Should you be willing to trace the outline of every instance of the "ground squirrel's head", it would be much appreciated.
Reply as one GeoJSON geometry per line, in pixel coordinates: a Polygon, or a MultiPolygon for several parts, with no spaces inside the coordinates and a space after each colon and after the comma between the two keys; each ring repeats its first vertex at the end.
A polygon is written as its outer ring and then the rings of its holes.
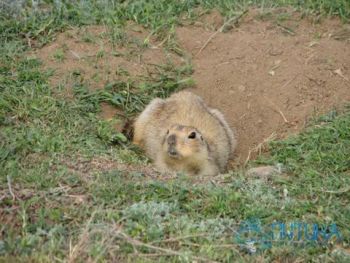
{"type": "Polygon", "coordinates": [[[178,160],[190,157],[200,153],[207,152],[207,147],[206,143],[201,134],[198,130],[194,128],[189,126],[185,126],[176,124],[171,126],[166,132],[163,142],[163,150],[166,152],[167,156],[173,159],[178,159],[178,160]]]}

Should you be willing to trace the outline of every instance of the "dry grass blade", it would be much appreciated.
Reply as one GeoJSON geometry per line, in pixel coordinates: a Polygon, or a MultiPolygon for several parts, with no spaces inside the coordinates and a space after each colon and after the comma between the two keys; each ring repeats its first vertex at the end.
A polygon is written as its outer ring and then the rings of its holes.
{"type": "Polygon", "coordinates": [[[276,133],[274,131],[270,136],[265,139],[255,147],[249,150],[249,152],[245,162],[244,165],[245,166],[247,165],[251,157],[251,154],[254,152],[258,152],[260,154],[265,145],[269,143],[271,141],[276,137],[276,133]]]}
{"type": "Polygon", "coordinates": [[[16,197],[12,189],[11,183],[11,179],[9,175],[7,175],[7,181],[8,187],[10,194],[12,197],[13,201],[17,200],[16,199],[16,197]]]}
{"type": "MultiPolygon", "coordinates": [[[[129,243],[133,246],[140,247],[145,247],[156,251],[161,252],[167,255],[178,256],[180,257],[185,256],[180,252],[179,252],[169,249],[156,246],[150,244],[144,243],[138,240],[132,238],[123,232],[119,230],[117,230],[117,235],[124,240],[129,243]]],[[[191,256],[192,259],[197,261],[204,262],[209,262],[213,263],[218,261],[209,260],[211,259],[195,256],[191,256]]]]}
{"type": "Polygon", "coordinates": [[[94,211],[89,219],[86,224],[79,238],[79,240],[75,246],[73,248],[70,241],[69,252],[68,260],[67,262],[71,263],[76,262],[80,252],[84,247],[86,243],[86,242],[89,238],[89,229],[94,218],[96,213],[96,211],[94,211]]]}
{"type": "Polygon", "coordinates": [[[226,28],[225,27],[232,23],[235,23],[243,16],[248,12],[248,10],[244,10],[240,15],[233,17],[227,21],[216,31],[211,35],[200,49],[196,54],[195,56],[198,56],[207,46],[210,42],[219,32],[224,32],[222,31],[226,28]]]}
{"type": "Polygon", "coordinates": [[[289,122],[286,118],[284,114],[275,103],[274,103],[270,100],[266,98],[264,98],[270,105],[271,108],[275,111],[280,114],[283,119],[285,123],[289,123],[289,122]]]}
{"type": "Polygon", "coordinates": [[[200,237],[204,237],[208,235],[207,233],[201,233],[203,234],[198,234],[183,236],[170,238],[162,240],[152,242],[152,244],[157,243],[164,243],[175,242],[186,239],[200,237]]]}

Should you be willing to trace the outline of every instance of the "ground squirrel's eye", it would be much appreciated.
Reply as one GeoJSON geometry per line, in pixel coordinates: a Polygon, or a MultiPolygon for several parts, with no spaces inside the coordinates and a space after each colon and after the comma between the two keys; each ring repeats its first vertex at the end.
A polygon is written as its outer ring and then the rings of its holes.
{"type": "Polygon", "coordinates": [[[196,137],[196,133],[195,132],[191,132],[188,137],[190,139],[195,139],[196,137]]]}

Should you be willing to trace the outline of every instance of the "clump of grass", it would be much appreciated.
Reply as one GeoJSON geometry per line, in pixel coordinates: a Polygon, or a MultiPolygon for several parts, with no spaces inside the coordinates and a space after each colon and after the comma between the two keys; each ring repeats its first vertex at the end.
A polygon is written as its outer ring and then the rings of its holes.
{"type": "Polygon", "coordinates": [[[56,61],[61,62],[65,59],[65,53],[63,49],[58,49],[54,52],[53,57],[56,61]]]}
{"type": "Polygon", "coordinates": [[[88,43],[96,43],[96,41],[95,36],[88,32],[85,32],[81,38],[83,42],[88,43]]]}
{"type": "MultiPolygon", "coordinates": [[[[194,82],[190,76],[192,69],[189,65],[177,68],[170,64],[166,65],[154,65],[157,70],[155,74],[145,76],[141,76],[138,80],[134,80],[118,81],[107,84],[103,90],[89,91],[84,85],[77,85],[74,89],[75,94],[80,101],[89,107],[93,107],[90,109],[95,112],[98,111],[100,102],[106,102],[123,110],[127,117],[132,116],[139,112],[155,97],[166,98],[172,93],[180,89],[191,86],[194,82]]],[[[125,73],[122,69],[118,69],[119,74],[125,73]]]]}
{"type": "Polygon", "coordinates": [[[350,130],[347,128],[350,127],[350,115],[348,111],[339,117],[336,112],[332,112],[327,116],[320,118],[315,127],[313,125],[297,136],[290,137],[286,140],[273,142],[271,145],[271,154],[274,160],[278,162],[287,163],[290,170],[296,173],[314,173],[321,177],[327,177],[336,174],[341,174],[347,171],[350,167],[350,159],[345,157],[350,155],[350,130]]]}
{"type": "Polygon", "coordinates": [[[96,54],[96,59],[99,59],[104,57],[106,52],[102,49],[100,49],[96,54]]]}
{"type": "Polygon", "coordinates": [[[127,138],[121,133],[116,131],[114,128],[115,121],[110,121],[100,120],[99,122],[98,120],[97,133],[98,137],[108,144],[117,143],[127,143],[127,138]]]}

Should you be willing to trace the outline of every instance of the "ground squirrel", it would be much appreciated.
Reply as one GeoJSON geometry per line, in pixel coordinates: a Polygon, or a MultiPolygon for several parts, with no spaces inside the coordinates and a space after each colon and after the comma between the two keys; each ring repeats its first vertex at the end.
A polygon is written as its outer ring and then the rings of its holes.
{"type": "Polygon", "coordinates": [[[190,175],[216,175],[220,172],[224,172],[228,161],[236,146],[236,141],[233,133],[226,121],[222,113],[218,110],[209,108],[199,96],[187,91],[181,91],[165,99],[154,98],[134,122],[134,135],[133,142],[145,150],[146,154],[153,160],[157,169],[161,172],[184,172],[190,175]]]}

